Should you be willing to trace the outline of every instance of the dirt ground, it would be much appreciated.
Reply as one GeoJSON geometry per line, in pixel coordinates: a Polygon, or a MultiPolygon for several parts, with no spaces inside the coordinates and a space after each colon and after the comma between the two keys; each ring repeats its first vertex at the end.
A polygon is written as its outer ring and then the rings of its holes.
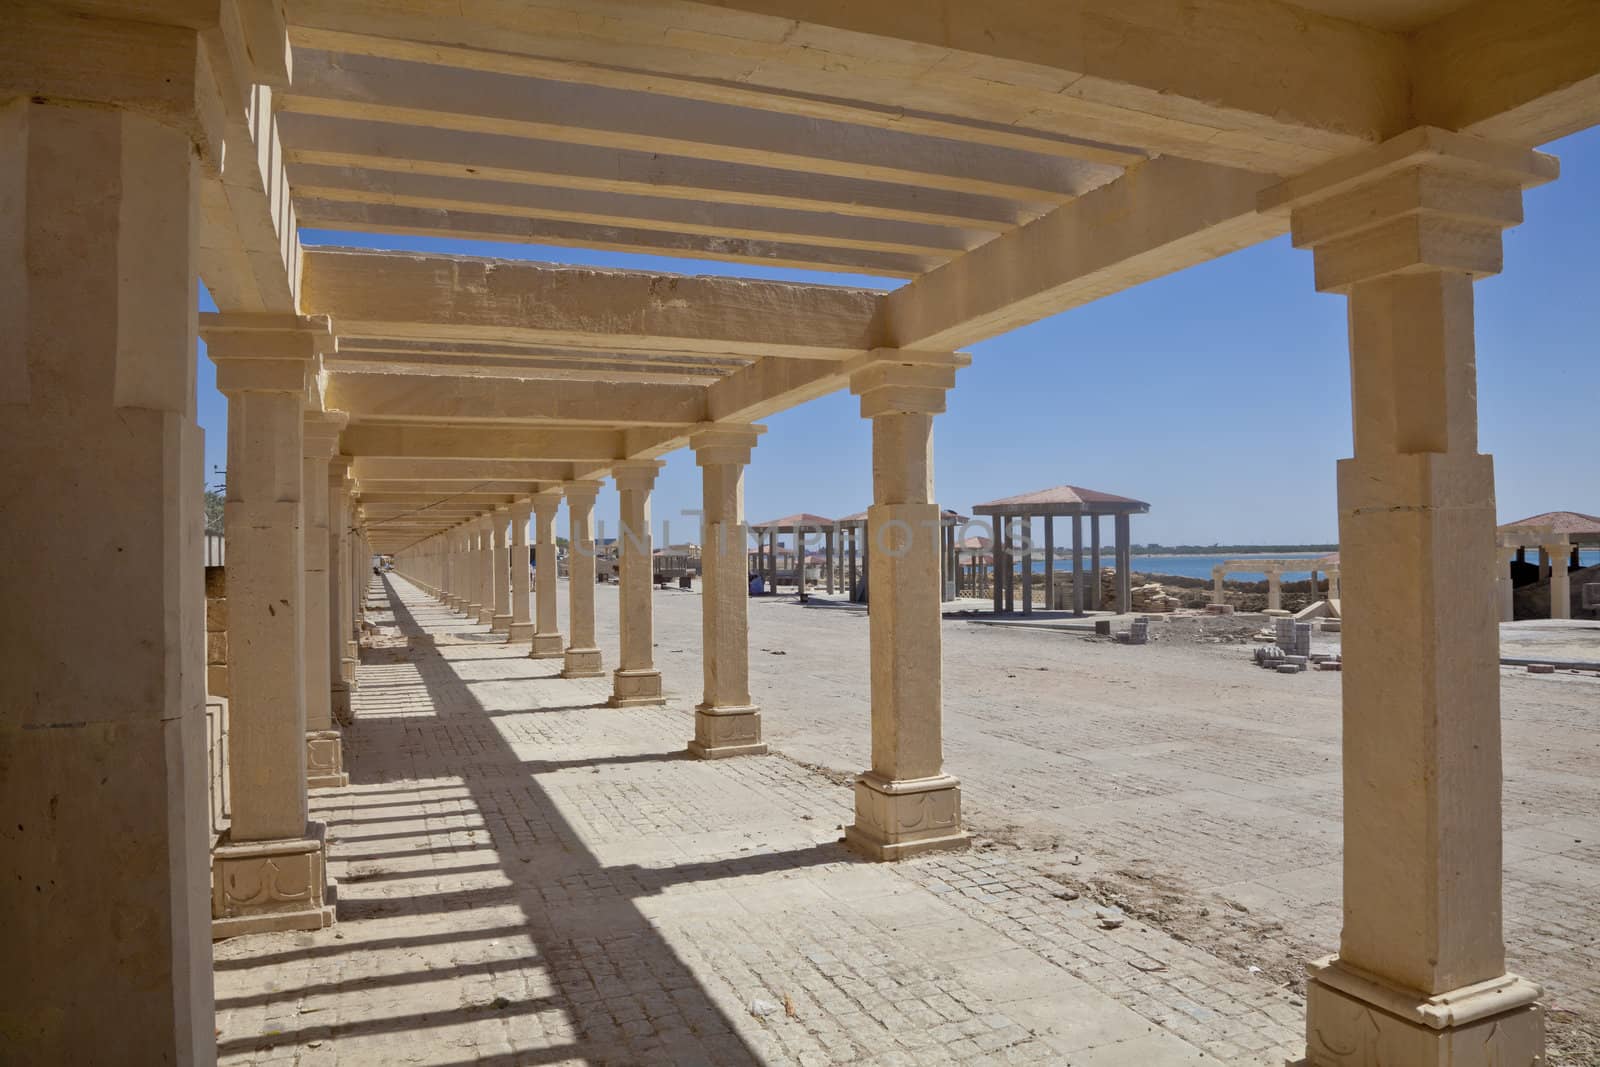
{"type": "MultiPolygon", "coordinates": [[[[962,778],[964,817],[989,851],[1006,852],[1075,892],[1120,908],[1173,936],[1298,991],[1303,984],[1303,964],[1337,949],[1340,920],[1340,675],[1331,671],[1281,675],[1253,668],[1237,635],[1161,640],[1144,647],[1119,646],[1106,640],[950,620],[943,629],[946,770],[962,778]]],[[[1600,678],[1567,674],[1536,676],[1503,667],[1505,910],[1508,967],[1545,985],[1552,1064],[1600,1064],[1600,678]]],[[[750,603],[752,686],[773,749],[840,782],[869,765],[868,618],[859,608],[780,597],[750,603]]],[[[657,661],[674,695],[691,698],[700,690],[700,597],[675,590],[656,595],[657,661]]],[[[615,637],[615,595],[600,597],[602,644],[615,637]]]]}

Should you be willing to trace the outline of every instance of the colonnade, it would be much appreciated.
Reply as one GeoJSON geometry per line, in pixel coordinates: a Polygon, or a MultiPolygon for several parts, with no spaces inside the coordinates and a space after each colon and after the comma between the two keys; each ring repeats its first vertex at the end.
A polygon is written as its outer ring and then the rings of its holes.
{"type": "Polygon", "coordinates": [[[1268,586],[1266,610],[1270,612],[1282,611],[1282,575],[1310,561],[1318,565],[1308,569],[1314,598],[1319,586],[1318,571],[1326,571],[1329,581],[1328,600],[1341,600],[1340,565],[1319,560],[1301,561],[1280,559],[1276,560],[1230,560],[1212,567],[1212,587],[1210,603],[1226,604],[1225,579],[1227,574],[1239,572],[1250,573],[1265,573],[1268,586]]]}

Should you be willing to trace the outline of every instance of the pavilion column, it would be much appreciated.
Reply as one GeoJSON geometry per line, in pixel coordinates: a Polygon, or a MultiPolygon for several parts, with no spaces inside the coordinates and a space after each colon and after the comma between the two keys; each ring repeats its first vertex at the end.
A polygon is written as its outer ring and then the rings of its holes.
{"type": "Polygon", "coordinates": [[[508,643],[531,642],[535,630],[530,603],[530,563],[527,537],[532,508],[531,500],[518,500],[510,506],[511,539],[509,564],[511,599],[511,617],[508,629],[508,643]]]}
{"type": "Polygon", "coordinates": [[[476,621],[480,624],[492,627],[495,618],[497,589],[495,561],[495,518],[492,512],[483,516],[479,519],[476,563],[480,588],[480,606],[476,621]]]}
{"type": "Polygon", "coordinates": [[[1549,588],[1550,598],[1550,619],[1569,619],[1571,615],[1571,601],[1569,567],[1571,548],[1569,544],[1565,542],[1541,546],[1541,550],[1546,554],[1551,561],[1549,588]]]}
{"type": "Polygon", "coordinates": [[[1073,612],[1075,616],[1082,616],[1085,608],[1084,587],[1082,515],[1074,515],[1072,519],[1073,555],[1073,612]]]}
{"type": "Polygon", "coordinates": [[[1540,545],[1537,563],[1539,581],[1548,580],[1551,576],[1552,571],[1550,553],[1547,546],[1540,545]]]}
{"type": "Polygon", "coordinates": [[[1329,587],[1328,600],[1335,601],[1341,600],[1340,570],[1337,566],[1327,568],[1329,587]]]}
{"type": "Polygon", "coordinates": [[[702,588],[704,700],[696,707],[695,736],[687,745],[690,754],[704,759],[766,753],[761,734],[760,709],[752,703],[749,685],[748,638],[748,593],[745,569],[744,472],[757,438],[766,428],[757,426],[719,426],[696,433],[690,442],[703,473],[702,588]]]}
{"type": "Polygon", "coordinates": [[[548,490],[532,496],[536,545],[534,604],[536,619],[529,659],[565,659],[565,641],[560,631],[557,606],[558,578],[558,549],[555,532],[555,522],[562,498],[561,490],[548,490]]]}
{"type": "Polygon", "coordinates": [[[1131,543],[1130,516],[1124,512],[1114,516],[1115,544],[1115,568],[1117,599],[1116,610],[1120,613],[1128,613],[1132,610],[1131,587],[1131,543]]]}
{"type": "Polygon", "coordinates": [[[1268,567],[1266,571],[1268,587],[1267,598],[1267,612],[1282,611],[1281,569],[1274,567],[1268,567]]]}
{"type": "Polygon", "coordinates": [[[1096,514],[1088,515],[1091,545],[1090,550],[1092,581],[1090,588],[1090,607],[1096,611],[1103,610],[1104,604],[1100,523],[1100,516],[1096,514]]]}
{"type": "Polygon", "coordinates": [[[333,923],[333,909],[327,898],[323,825],[307,821],[306,575],[303,517],[304,410],[313,373],[333,341],[327,320],[265,315],[206,315],[201,323],[209,354],[217,369],[217,387],[228,399],[228,449],[225,518],[228,539],[229,658],[231,690],[229,745],[232,823],[213,853],[213,936],[321,928],[333,923]]]}
{"type": "Polygon", "coordinates": [[[1263,193],[1263,209],[1290,208],[1295,244],[1314,248],[1317,288],[1348,295],[1355,457],[1339,463],[1341,565],[1350,567],[1344,683],[1344,920],[1339,954],[1314,964],[1307,992],[1308,1060],[1313,1065],[1527,1065],[1541,1061],[1544,1025],[1536,985],[1506,972],[1502,930],[1501,740],[1497,608],[1492,580],[1496,531],[1492,459],[1478,453],[1472,281],[1501,269],[1501,230],[1521,220],[1521,189],[1555,177],[1555,160],[1530,151],[1424,127],[1263,193]]]}
{"type": "Polygon", "coordinates": [[[470,602],[468,582],[470,571],[470,561],[468,549],[469,527],[461,526],[449,532],[450,552],[451,594],[448,600],[452,611],[458,614],[466,613],[470,602]]]}
{"type": "Polygon", "coordinates": [[[848,583],[847,598],[850,602],[855,602],[858,596],[857,592],[858,580],[858,540],[857,529],[854,525],[847,529],[846,534],[848,538],[847,579],[848,583]]]}
{"type": "Polygon", "coordinates": [[[831,526],[824,531],[825,544],[824,549],[826,560],[826,591],[831,596],[836,592],[836,561],[835,528],[831,526]]]}
{"type": "Polygon", "coordinates": [[[932,417],[945,409],[945,392],[953,386],[956,370],[970,361],[964,355],[896,351],[873,354],[850,374],[852,392],[860,396],[862,416],[872,420],[874,501],[868,513],[869,536],[879,540],[870,580],[872,767],[856,781],[856,820],[846,831],[846,844],[873,859],[896,859],[929,849],[963,847],[969,838],[961,827],[959,781],[942,770],[942,648],[938,537],[942,520],[933,495],[932,417]]]}
{"type": "Polygon", "coordinates": [[[481,541],[485,524],[479,517],[468,524],[465,554],[466,560],[467,607],[466,614],[469,622],[478,623],[484,611],[483,597],[485,568],[482,560],[481,541]]]}
{"type": "MultiPolygon", "coordinates": [[[[1514,621],[1514,589],[1511,573],[1511,563],[1518,550],[1515,546],[1500,546],[1497,551],[1497,562],[1495,574],[1496,594],[1501,621],[1505,622],[1514,621]]],[[[1330,599],[1335,597],[1334,587],[1337,572],[1330,572],[1330,599]]]]}
{"type": "Polygon", "coordinates": [[[1226,570],[1221,566],[1213,566],[1212,571],[1212,594],[1210,603],[1217,605],[1226,604],[1225,583],[1226,570]]]}
{"type": "Polygon", "coordinates": [[[204,618],[201,561],[203,436],[195,415],[196,253],[200,167],[216,163],[215,130],[164,125],[155,114],[119,109],[116,85],[161,85],[164,97],[196,119],[215,90],[194,81],[205,51],[196,32],[115,22],[117,48],[138,70],[103,69],[73,55],[72,34],[97,20],[57,17],[10,4],[2,34],[12,38],[0,82],[0,210],[0,495],[8,609],[0,615],[0,715],[0,801],[6,825],[0,911],[6,918],[6,1018],[1,1059],[21,1064],[215,1062],[211,959],[206,926],[207,846],[204,618]],[[26,64],[47,48],[55,71],[70,69],[78,93],[105,86],[101,107],[51,103],[26,64]],[[55,39],[33,46],[35,19],[55,39]]]}
{"type": "Polygon", "coordinates": [[[491,582],[493,586],[494,610],[491,621],[491,632],[509,633],[513,619],[512,613],[507,531],[509,522],[509,515],[506,507],[497,505],[492,514],[492,555],[490,563],[491,582]]]}
{"type": "Polygon", "coordinates": [[[769,588],[774,595],[777,590],[779,569],[778,556],[778,530],[774,528],[767,532],[768,549],[767,554],[767,562],[769,570],[768,577],[769,588]]]}
{"type": "Polygon", "coordinates": [[[351,457],[337,455],[330,458],[327,482],[329,506],[328,545],[328,620],[330,712],[336,722],[347,725],[353,722],[352,690],[354,686],[355,661],[347,656],[351,597],[349,590],[351,575],[351,552],[349,531],[351,524],[350,475],[351,457]]]}
{"type": "Polygon", "coordinates": [[[335,593],[331,579],[339,560],[333,550],[333,490],[330,477],[331,458],[337,453],[339,436],[349,417],[341,412],[324,412],[305,415],[302,481],[304,489],[304,632],[307,788],[336,788],[348,785],[348,775],[343,771],[342,738],[334,717],[333,682],[338,675],[333,641],[335,593]]]}
{"type": "Polygon", "coordinates": [[[595,611],[596,577],[594,530],[594,505],[603,483],[595,479],[562,483],[568,507],[569,529],[568,545],[569,643],[565,650],[562,678],[589,678],[603,676],[603,657],[596,638],[595,611]]]}
{"type": "Polygon", "coordinates": [[[610,702],[613,708],[664,704],[660,673],[653,666],[653,608],[650,494],[663,462],[656,460],[636,460],[617,463],[612,470],[620,496],[619,576],[620,580],[619,607],[620,652],[618,669],[613,672],[614,690],[610,702]]]}

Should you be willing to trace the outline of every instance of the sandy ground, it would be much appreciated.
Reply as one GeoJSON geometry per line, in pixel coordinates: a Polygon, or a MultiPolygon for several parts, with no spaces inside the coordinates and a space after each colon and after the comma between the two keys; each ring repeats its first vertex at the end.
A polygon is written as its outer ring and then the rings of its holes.
{"type": "MultiPolygon", "coordinates": [[[[1329,671],[1284,676],[1253,668],[1244,645],[1167,640],[1132,648],[1099,639],[950,620],[944,627],[946,765],[962,779],[967,826],[1073,890],[1119,904],[1177,937],[1299,989],[1303,962],[1335,950],[1340,922],[1340,675],[1329,671]]],[[[1509,967],[1546,985],[1553,1064],[1600,1063],[1600,680],[1592,674],[1539,676],[1502,668],[1505,768],[1505,924],[1509,967]]],[[[869,764],[868,617],[858,608],[777,597],[751,601],[752,688],[764,711],[765,736],[776,750],[842,781],[869,764]]],[[[700,686],[700,598],[694,593],[663,591],[656,595],[658,662],[675,697],[691,703],[700,686]]],[[[1600,632],[1558,635],[1562,651],[1600,661],[1600,632]]],[[[614,642],[615,593],[601,595],[602,645],[614,642]]],[[[1553,635],[1528,632],[1511,643],[1558,641],[1553,635]]]]}

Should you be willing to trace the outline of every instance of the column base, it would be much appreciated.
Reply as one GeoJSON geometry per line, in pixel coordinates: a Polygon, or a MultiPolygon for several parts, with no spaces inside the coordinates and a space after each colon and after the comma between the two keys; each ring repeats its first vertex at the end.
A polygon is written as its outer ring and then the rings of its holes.
{"type": "Polygon", "coordinates": [[[917,779],[890,780],[868,770],[856,782],[856,820],[845,832],[845,845],[867,858],[881,861],[896,860],[927,851],[963,849],[970,844],[970,835],[961,828],[959,780],[949,774],[917,779]]]}
{"type": "Polygon", "coordinates": [[[359,688],[356,676],[357,659],[353,658],[345,658],[340,660],[340,681],[352,692],[359,688]]]}
{"type": "Polygon", "coordinates": [[[565,645],[563,636],[558,632],[538,632],[532,635],[531,648],[529,658],[536,659],[548,659],[563,658],[565,654],[565,645]]]}
{"type": "Polygon", "coordinates": [[[518,622],[512,621],[508,629],[508,643],[520,643],[530,641],[534,634],[534,624],[530,622],[518,622]]]}
{"type": "Polygon", "coordinates": [[[582,648],[570,647],[564,651],[564,664],[561,676],[568,679],[600,677],[604,675],[602,653],[599,648],[582,648]]]}
{"type": "Polygon", "coordinates": [[[306,735],[306,768],[308,789],[331,788],[341,788],[349,785],[349,775],[343,770],[342,753],[342,734],[337,730],[309,731],[306,735]]]}
{"type": "Polygon", "coordinates": [[[226,833],[213,852],[213,909],[212,936],[214,940],[243,934],[321,929],[334,924],[335,910],[328,891],[323,824],[310,821],[303,839],[234,843],[226,833]]]}
{"type": "Polygon", "coordinates": [[[512,623],[512,617],[509,613],[505,615],[493,615],[491,619],[491,632],[509,633],[512,623]]]}
{"type": "Polygon", "coordinates": [[[341,658],[348,661],[353,664],[359,661],[359,645],[357,641],[352,639],[345,642],[345,655],[341,658]]]}
{"type": "Polygon", "coordinates": [[[481,625],[491,625],[494,619],[494,615],[492,607],[481,607],[475,617],[477,623],[481,625]]]}
{"type": "Polygon", "coordinates": [[[465,605],[464,613],[469,620],[475,620],[481,615],[483,608],[481,602],[470,602],[465,605]]]}
{"type": "Polygon", "coordinates": [[[344,727],[348,727],[354,724],[353,706],[351,697],[352,691],[350,686],[342,681],[335,681],[331,687],[331,702],[332,716],[335,722],[344,727]]]}
{"type": "Polygon", "coordinates": [[[1544,1019],[1538,985],[1511,974],[1429,997],[1421,997],[1331,956],[1308,965],[1306,1067],[1376,1067],[1402,1063],[1410,1067],[1533,1067],[1544,1062],[1544,1019]]]}
{"type": "Polygon", "coordinates": [[[695,737],[687,746],[688,753],[696,758],[713,759],[747,755],[762,755],[768,753],[768,747],[761,739],[760,708],[754,705],[713,707],[702,704],[696,707],[695,737]]]}
{"type": "Polygon", "coordinates": [[[613,708],[664,705],[660,672],[651,668],[630,670],[620,669],[613,671],[614,691],[608,703],[613,708]]]}

